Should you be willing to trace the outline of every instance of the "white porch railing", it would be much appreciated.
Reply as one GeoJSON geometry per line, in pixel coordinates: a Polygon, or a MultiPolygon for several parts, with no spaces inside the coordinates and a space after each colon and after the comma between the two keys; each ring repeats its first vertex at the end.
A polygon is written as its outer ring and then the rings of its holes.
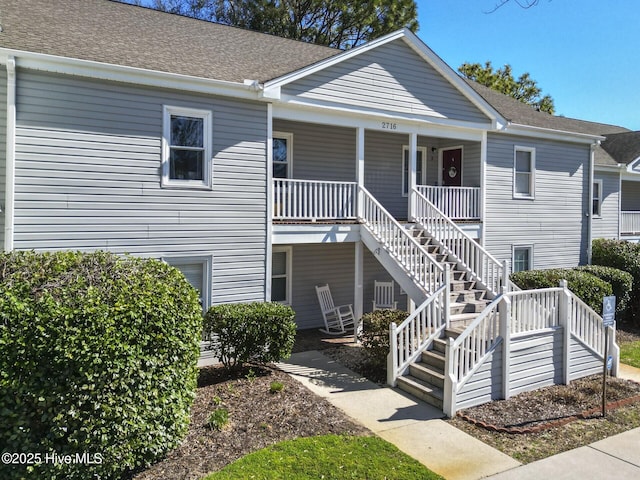
{"type": "MultiPolygon", "coordinates": [[[[568,383],[571,377],[569,372],[571,350],[570,341],[572,335],[598,356],[604,358],[605,342],[605,328],[601,317],[567,288],[564,280],[559,287],[534,290],[511,291],[497,297],[464,332],[454,340],[449,338],[445,356],[444,413],[452,417],[457,411],[456,398],[464,385],[482,365],[497,346],[503,342],[502,361],[502,394],[504,399],[509,397],[510,352],[512,335],[524,334],[541,330],[561,327],[565,329],[562,351],[563,361],[563,382],[568,383]]],[[[617,374],[619,358],[619,349],[615,343],[615,331],[609,337],[609,351],[614,359],[613,375],[617,374]]]]}
{"type": "Polygon", "coordinates": [[[640,212],[636,211],[621,211],[620,214],[620,234],[636,234],[640,233],[640,212]]]}
{"type": "Polygon", "coordinates": [[[449,271],[445,270],[445,283],[398,326],[393,322],[390,327],[390,350],[387,360],[387,383],[392,386],[396,386],[396,381],[421,354],[448,326],[449,298],[449,271]]]}
{"type": "Polygon", "coordinates": [[[442,265],[431,256],[427,252],[408,230],[401,225],[364,187],[359,187],[361,207],[360,208],[361,222],[377,240],[395,259],[423,290],[428,295],[432,294],[444,284],[445,271],[442,265]]]}
{"type": "Polygon", "coordinates": [[[357,183],[353,182],[340,182],[286,179],[273,179],[273,193],[274,203],[273,220],[279,220],[290,219],[316,221],[314,220],[356,219],[357,183]]]}
{"type": "Polygon", "coordinates": [[[501,285],[508,285],[508,269],[459,227],[445,214],[423,195],[416,190],[413,195],[415,200],[415,221],[444,248],[445,252],[458,258],[461,267],[470,273],[472,277],[485,286],[494,297],[501,291],[501,285]]]}
{"type": "Polygon", "coordinates": [[[480,193],[480,187],[453,187],[435,186],[417,185],[416,189],[426,198],[447,216],[456,220],[477,220],[481,218],[480,193]]]}

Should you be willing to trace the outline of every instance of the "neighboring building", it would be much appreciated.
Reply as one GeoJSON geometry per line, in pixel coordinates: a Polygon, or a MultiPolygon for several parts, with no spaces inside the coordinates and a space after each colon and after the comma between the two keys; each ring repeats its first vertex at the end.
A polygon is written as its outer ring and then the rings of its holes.
{"type": "Polygon", "coordinates": [[[626,130],[607,135],[595,159],[595,174],[593,190],[592,224],[594,238],[604,238],[628,240],[636,242],[640,240],[640,133],[626,130]]]}
{"type": "MultiPolygon", "coordinates": [[[[204,308],[217,303],[274,300],[293,305],[300,329],[323,325],[314,286],[329,283],[337,304],[352,303],[357,317],[371,306],[374,280],[395,279],[401,309],[431,301],[439,336],[450,323],[468,324],[507,287],[510,264],[516,270],[578,265],[589,262],[593,175],[592,156],[603,136],[616,127],[551,116],[461,78],[409,30],[401,30],[345,52],[104,0],[0,1],[0,63],[6,66],[0,74],[0,193],[5,199],[1,217],[4,249],[99,249],[161,258],[177,266],[200,291],[204,308]],[[452,312],[442,308],[450,301],[434,300],[439,288],[451,289],[443,272],[447,261],[456,270],[453,278],[466,293],[451,297],[452,312]],[[434,250],[416,247],[414,237],[434,244],[434,250]]],[[[510,390],[508,381],[467,399],[468,404],[559,380],[558,371],[523,381],[510,390]]],[[[566,360],[564,380],[598,370],[597,351],[579,369],[571,371],[566,360]]],[[[502,347],[495,337],[488,354],[502,347]]],[[[556,316],[560,308],[536,312],[556,316]]],[[[545,341],[557,342],[555,329],[545,341]]]]}

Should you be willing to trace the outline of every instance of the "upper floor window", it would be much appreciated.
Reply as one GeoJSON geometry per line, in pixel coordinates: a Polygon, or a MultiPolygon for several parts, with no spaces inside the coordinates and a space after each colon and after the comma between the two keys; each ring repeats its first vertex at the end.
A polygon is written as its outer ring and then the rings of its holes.
{"type": "Polygon", "coordinates": [[[211,174],[210,169],[212,155],[211,140],[211,111],[177,107],[165,106],[163,118],[163,156],[162,185],[195,188],[211,188],[211,174]]]}
{"type": "Polygon", "coordinates": [[[526,198],[533,199],[535,195],[535,148],[520,147],[515,146],[514,163],[513,194],[514,198],[526,198]]]}
{"type": "Polygon", "coordinates": [[[592,214],[597,217],[601,216],[602,201],[603,195],[603,183],[600,179],[594,181],[593,186],[592,210],[592,214]]]}
{"type": "MultiPolygon", "coordinates": [[[[424,185],[426,182],[426,147],[418,147],[416,153],[416,185],[424,185]]],[[[409,174],[410,170],[409,151],[409,146],[403,146],[403,159],[402,192],[403,196],[408,196],[409,186],[409,174]]]]}
{"type": "Polygon", "coordinates": [[[292,178],[292,159],[293,135],[289,133],[273,132],[273,145],[272,149],[273,157],[273,178],[292,178]]]}

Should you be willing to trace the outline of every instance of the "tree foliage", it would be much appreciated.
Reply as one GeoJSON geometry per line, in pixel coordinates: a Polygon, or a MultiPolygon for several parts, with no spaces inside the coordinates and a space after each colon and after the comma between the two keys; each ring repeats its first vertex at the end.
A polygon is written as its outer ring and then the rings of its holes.
{"type": "MultiPolygon", "coordinates": [[[[344,49],[351,48],[368,41],[401,28],[406,27],[415,32],[418,28],[416,0],[300,0],[299,0],[153,0],[145,3],[155,9],[262,32],[282,37],[344,49]]],[[[131,0],[127,3],[146,4],[141,0],[131,0]]]]}
{"type": "Polygon", "coordinates": [[[549,95],[541,96],[542,91],[538,86],[536,81],[532,79],[529,73],[522,74],[517,80],[514,78],[511,66],[507,64],[502,68],[495,70],[490,61],[486,61],[484,66],[478,63],[465,63],[457,69],[463,76],[504,94],[508,95],[543,112],[554,114],[555,110],[553,98],[549,95]]]}

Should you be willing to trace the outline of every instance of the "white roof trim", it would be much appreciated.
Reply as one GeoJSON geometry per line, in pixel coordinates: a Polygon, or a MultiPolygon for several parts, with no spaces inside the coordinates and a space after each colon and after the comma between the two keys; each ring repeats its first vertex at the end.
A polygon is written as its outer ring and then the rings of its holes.
{"type": "Polygon", "coordinates": [[[496,129],[507,123],[507,120],[484,99],[471,88],[460,76],[411,31],[406,28],[386,35],[360,46],[291,73],[277,78],[264,83],[264,94],[270,98],[279,98],[279,90],[283,86],[359,55],[401,38],[431,66],[447,80],[490,119],[496,129]],[[278,93],[269,93],[274,91],[278,93]]]}
{"type": "Polygon", "coordinates": [[[637,158],[633,160],[626,165],[626,171],[629,173],[636,175],[640,172],[634,170],[634,168],[638,166],[640,163],[640,157],[637,157],[637,158]]]}
{"type": "Polygon", "coordinates": [[[554,140],[559,140],[584,143],[587,144],[593,144],[606,140],[603,136],[580,133],[552,129],[519,124],[514,124],[510,123],[501,130],[501,133],[506,133],[525,136],[529,137],[546,138],[554,140]]]}
{"type": "Polygon", "coordinates": [[[100,79],[163,88],[170,88],[179,90],[257,100],[260,99],[260,93],[256,88],[255,82],[240,83],[216,80],[179,74],[99,62],[10,49],[0,48],[0,63],[6,63],[6,59],[11,56],[15,57],[17,67],[100,79]]]}

